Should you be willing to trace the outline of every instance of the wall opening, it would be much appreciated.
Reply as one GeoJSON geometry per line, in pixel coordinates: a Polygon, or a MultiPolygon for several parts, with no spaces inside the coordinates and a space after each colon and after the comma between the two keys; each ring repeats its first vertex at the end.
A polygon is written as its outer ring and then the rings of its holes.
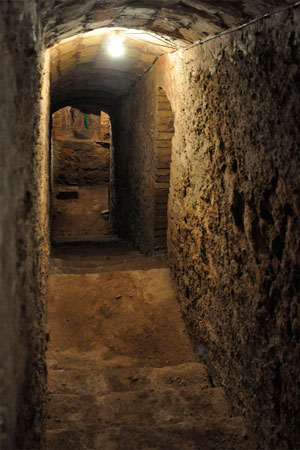
{"type": "Polygon", "coordinates": [[[159,87],[157,92],[156,113],[156,138],[155,142],[156,154],[155,179],[155,189],[154,222],[153,228],[154,238],[154,252],[163,251],[167,249],[168,208],[168,201],[170,182],[170,171],[172,152],[172,140],[174,133],[174,117],[170,103],[163,88],[159,87]]]}
{"type": "Polygon", "coordinates": [[[51,239],[53,243],[79,241],[97,241],[109,234],[109,223],[108,219],[110,179],[111,137],[111,128],[109,115],[102,111],[98,115],[92,114],[86,114],[77,109],[68,106],[53,113],[52,118],[51,161],[51,239]]]}

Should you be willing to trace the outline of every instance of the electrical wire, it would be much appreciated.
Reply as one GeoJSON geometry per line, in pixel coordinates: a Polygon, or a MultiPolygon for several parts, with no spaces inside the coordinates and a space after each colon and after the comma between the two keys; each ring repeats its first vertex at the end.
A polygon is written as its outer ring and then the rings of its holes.
{"type": "MultiPolygon", "coordinates": [[[[144,35],[148,35],[155,39],[159,40],[168,45],[165,45],[173,48],[177,48],[177,45],[172,43],[165,38],[163,38],[160,36],[147,32],[139,32],[133,33],[127,32],[125,31],[124,33],[125,35],[130,37],[133,39],[132,35],[139,35],[137,34],[144,35]],[[130,35],[132,36],[129,36],[130,35]]],[[[152,43],[155,45],[160,45],[162,44],[152,43]]],[[[149,42],[145,41],[143,42],[147,42],[147,43],[149,42]]]]}
{"type": "Polygon", "coordinates": [[[209,37],[206,39],[198,41],[182,49],[182,51],[186,51],[191,49],[197,46],[202,45],[207,42],[212,40],[232,33],[238,31],[251,25],[261,20],[269,17],[275,14],[288,10],[292,9],[296,7],[300,6],[300,1],[298,1],[293,4],[288,6],[289,7],[284,7],[263,15],[248,22],[233,29],[232,28],[230,29],[209,37]]]}
{"type": "MultiPolygon", "coordinates": [[[[138,42],[142,42],[147,44],[159,46],[164,47],[175,49],[177,49],[178,48],[170,45],[165,45],[152,42],[146,41],[141,39],[137,39],[133,37],[128,34],[126,34],[126,38],[127,37],[138,42]]],[[[142,33],[145,34],[147,33],[142,33]]]]}

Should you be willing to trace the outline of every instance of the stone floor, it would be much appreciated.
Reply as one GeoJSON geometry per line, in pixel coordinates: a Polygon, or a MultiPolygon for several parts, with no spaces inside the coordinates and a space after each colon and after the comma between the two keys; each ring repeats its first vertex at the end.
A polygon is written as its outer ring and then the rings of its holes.
{"type": "Polygon", "coordinates": [[[232,417],[222,388],[212,386],[204,364],[198,362],[190,343],[175,297],[174,287],[164,259],[143,256],[123,242],[112,240],[102,244],[60,245],[53,251],[49,298],[49,318],[50,340],[48,354],[48,366],[49,408],[47,428],[47,450],[114,449],[126,450],[175,449],[247,449],[247,435],[242,418],[232,417]]]}
{"type": "Polygon", "coordinates": [[[109,234],[109,224],[108,217],[103,216],[101,213],[108,209],[108,186],[95,185],[97,186],[73,186],[69,187],[63,186],[54,188],[54,195],[52,197],[52,221],[51,226],[52,230],[51,235],[52,241],[57,243],[69,241],[95,241],[100,239],[104,236],[109,234]],[[63,194],[67,193],[75,193],[79,196],[76,198],[64,198],[63,194]]]}

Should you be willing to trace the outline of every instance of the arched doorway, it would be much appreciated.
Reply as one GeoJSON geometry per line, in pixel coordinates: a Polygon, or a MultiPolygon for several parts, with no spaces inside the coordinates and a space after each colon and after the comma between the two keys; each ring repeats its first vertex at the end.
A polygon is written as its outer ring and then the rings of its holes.
{"type": "Polygon", "coordinates": [[[84,113],[73,107],[67,106],[52,114],[51,189],[51,238],[53,243],[84,241],[97,241],[109,233],[108,210],[108,195],[110,179],[110,151],[111,131],[109,115],[100,110],[98,115],[84,113]]]}

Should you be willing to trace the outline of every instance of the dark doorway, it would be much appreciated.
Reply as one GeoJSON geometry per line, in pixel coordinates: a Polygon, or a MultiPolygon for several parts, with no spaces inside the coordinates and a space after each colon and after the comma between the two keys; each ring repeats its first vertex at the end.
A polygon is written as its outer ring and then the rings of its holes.
{"type": "Polygon", "coordinates": [[[102,111],[97,115],[84,113],[72,107],[65,107],[54,113],[52,117],[52,145],[51,190],[51,202],[52,206],[51,219],[51,237],[53,243],[80,241],[96,241],[109,234],[108,207],[108,197],[110,178],[111,129],[109,116],[102,111]]]}

